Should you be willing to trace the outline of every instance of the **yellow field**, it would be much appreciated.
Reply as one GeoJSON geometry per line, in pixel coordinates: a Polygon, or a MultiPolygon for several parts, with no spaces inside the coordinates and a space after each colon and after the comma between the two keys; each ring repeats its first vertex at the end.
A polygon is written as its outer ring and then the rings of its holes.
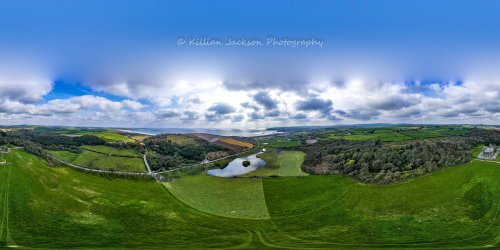
{"type": "Polygon", "coordinates": [[[235,145],[244,147],[248,149],[254,148],[252,147],[254,146],[250,143],[239,141],[231,138],[228,138],[220,140],[226,143],[235,145]]]}
{"type": "Polygon", "coordinates": [[[133,135],[135,136],[130,136],[130,138],[132,138],[134,140],[138,141],[142,141],[147,138],[151,136],[145,135],[133,135]]]}

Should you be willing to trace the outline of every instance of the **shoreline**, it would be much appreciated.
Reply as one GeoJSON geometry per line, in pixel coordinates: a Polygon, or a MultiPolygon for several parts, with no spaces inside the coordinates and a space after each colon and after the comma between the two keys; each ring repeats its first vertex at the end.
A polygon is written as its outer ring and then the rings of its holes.
{"type": "Polygon", "coordinates": [[[118,131],[122,131],[128,133],[133,133],[137,134],[146,135],[153,136],[157,134],[152,134],[143,132],[129,131],[131,130],[118,129],[118,131]]]}
{"type": "MultiPolygon", "coordinates": [[[[186,134],[203,133],[207,134],[223,136],[232,137],[238,137],[253,138],[266,136],[275,135],[283,132],[277,132],[275,131],[267,134],[263,131],[267,131],[269,130],[264,130],[260,132],[255,134],[247,134],[246,136],[242,135],[236,135],[239,133],[237,133],[230,135],[224,135],[217,133],[213,133],[216,131],[199,131],[201,132],[192,131],[184,133],[180,133],[168,132],[167,131],[158,133],[151,133],[139,131],[135,131],[126,129],[115,129],[126,133],[130,133],[144,135],[152,136],[162,134],[186,134]],[[263,134],[260,133],[265,133],[263,134]]],[[[216,130],[224,130],[222,129],[213,129],[216,130]]]]}

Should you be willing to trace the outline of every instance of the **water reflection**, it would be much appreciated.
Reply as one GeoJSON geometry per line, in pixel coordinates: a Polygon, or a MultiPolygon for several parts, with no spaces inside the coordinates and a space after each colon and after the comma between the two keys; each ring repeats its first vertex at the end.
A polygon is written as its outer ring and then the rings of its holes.
{"type": "Polygon", "coordinates": [[[223,177],[232,177],[244,174],[250,172],[266,165],[268,163],[256,156],[264,152],[258,152],[260,153],[253,154],[247,157],[238,158],[229,163],[224,169],[215,169],[207,171],[207,173],[214,176],[223,177]],[[251,164],[245,168],[243,165],[243,161],[249,161],[251,164]]]}

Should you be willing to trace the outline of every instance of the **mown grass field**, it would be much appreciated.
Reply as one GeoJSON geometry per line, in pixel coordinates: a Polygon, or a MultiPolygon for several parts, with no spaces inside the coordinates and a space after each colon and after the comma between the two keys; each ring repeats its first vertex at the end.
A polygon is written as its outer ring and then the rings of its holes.
{"type": "Polygon", "coordinates": [[[71,162],[79,155],[68,151],[50,151],[50,153],[56,157],[67,162],[71,163],[71,162]]]}
{"type": "Polygon", "coordinates": [[[91,162],[94,168],[98,166],[105,169],[113,169],[132,172],[135,171],[146,171],[146,169],[142,158],[135,158],[125,157],[111,156],[93,152],[91,151],[85,150],[80,154],[71,162],[74,164],[79,166],[88,167],[91,162]]]}
{"type": "MultiPolygon", "coordinates": [[[[0,166],[0,242],[3,246],[18,246],[26,248],[197,248],[280,248],[313,249],[317,248],[356,249],[427,249],[432,248],[455,249],[476,249],[500,245],[500,222],[498,215],[500,204],[500,164],[475,161],[471,163],[438,171],[404,183],[384,186],[361,184],[340,175],[269,178],[261,179],[261,191],[270,219],[239,219],[204,212],[181,201],[163,184],[152,181],[116,180],[100,177],[68,168],[50,168],[36,157],[18,150],[13,150],[30,164],[26,164],[15,154],[6,155],[9,164],[0,166]]],[[[241,201],[236,203],[263,203],[253,201],[260,191],[252,188],[258,185],[249,178],[242,179],[245,183],[236,178],[224,179],[224,183],[214,182],[202,178],[218,178],[207,176],[192,176],[199,179],[176,180],[167,184],[185,185],[193,191],[212,193],[211,188],[226,195],[233,188],[254,193],[248,197],[244,194],[230,196],[241,201]],[[191,181],[199,187],[194,188],[187,184],[191,181]]],[[[183,195],[192,196],[192,192],[181,191],[183,195]]],[[[201,201],[205,198],[200,194],[195,200],[201,201]]]]}
{"type": "Polygon", "coordinates": [[[267,165],[251,172],[245,174],[240,176],[247,177],[259,177],[282,176],[306,176],[306,173],[302,172],[301,167],[305,157],[305,153],[298,151],[280,151],[279,153],[275,150],[272,149],[258,156],[258,157],[266,161],[267,165]]]}
{"type": "Polygon", "coordinates": [[[287,234],[309,243],[328,243],[338,246],[355,242],[361,245],[370,246],[378,245],[388,247],[435,247],[466,246],[470,244],[482,246],[499,244],[498,231],[500,227],[497,215],[500,204],[497,192],[499,188],[496,175],[500,173],[500,165],[492,163],[473,162],[462,166],[447,169],[401,184],[382,186],[360,184],[341,176],[311,176],[299,178],[279,178],[263,179],[266,201],[270,215],[277,227],[287,234]]]}
{"type": "Polygon", "coordinates": [[[81,148],[100,153],[115,156],[119,156],[138,157],[142,157],[137,149],[120,149],[108,146],[102,145],[93,146],[85,145],[81,147],[81,148]]]}
{"type": "Polygon", "coordinates": [[[122,141],[123,143],[124,137],[126,142],[133,142],[136,140],[130,139],[125,135],[109,132],[102,132],[98,133],[94,133],[92,134],[103,139],[107,141],[122,141]]]}
{"type": "Polygon", "coordinates": [[[282,155],[280,154],[275,150],[271,148],[271,149],[267,148],[269,149],[264,153],[257,156],[267,162],[265,166],[248,173],[242,175],[240,176],[247,177],[254,177],[252,176],[261,177],[278,176],[280,167],[280,163],[282,155]]]}
{"type": "Polygon", "coordinates": [[[164,183],[173,195],[183,202],[195,208],[205,212],[221,216],[237,218],[258,219],[269,219],[264,196],[261,178],[224,178],[216,177],[205,174],[203,175],[189,176],[183,177],[172,182],[164,183]]]}
{"type": "Polygon", "coordinates": [[[281,162],[280,160],[279,176],[306,176],[307,174],[302,171],[301,168],[303,162],[305,158],[305,153],[298,151],[283,151],[282,153],[281,162]]]}
{"type": "Polygon", "coordinates": [[[137,149],[129,148],[127,149],[116,149],[112,152],[112,156],[118,156],[135,157],[142,157],[142,156],[137,149]]]}
{"type": "Polygon", "coordinates": [[[80,148],[86,149],[97,152],[104,154],[108,154],[108,155],[112,153],[115,149],[115,148],[109,146],[101,145],[93,146],[85,145],[84,145],[80,148]]]}

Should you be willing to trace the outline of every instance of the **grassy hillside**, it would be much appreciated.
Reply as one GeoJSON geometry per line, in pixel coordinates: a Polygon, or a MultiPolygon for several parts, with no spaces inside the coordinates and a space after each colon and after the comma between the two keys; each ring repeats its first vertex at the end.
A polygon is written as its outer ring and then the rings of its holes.
{"type": "Polygon", "coordinates": [[[85,145],[81,147],[81,148],[100,153],[115,156],[139,157],[142,157],[137,149],[120,149],[109,146],[102,145],[92,146],[85,145]]]}
{"type": "Polygon", "coordinates": [[[241,178],[237,179],[225,178],[221,178],[208,175],[198,175],[196,176],[187,176],[165,184],[166,187],[180,200],[193,207],[205,212],[227,217],[240,218],[263,219],[269,218],[263,193],[261,178],[241,178]]]}
{"type": "Polygon", "coordinates": [[[168,247],[183,248],[187,246],[201,248],[214,247],[263,246],[253,232],[251,228],[271,227],[269,221],[240,220],[211,215],[192,208],[179,201],[161,184],[152,181],[112,180],[77,171],[70,168],[51,168],[39,161],[37,157],[17,151],[25,160],[33,164],[27,165],[15,155],[8,157],[11,164],[0,167],[0,246],[19,246],[29,248],[119,248],[136,247],[147,248],[168,247]]]}
{"type": "MultiPolygon", "coordinates": [[[[50,168],[36,157],[15,149],[13,154],[4,155],[9,164],[0,166],[0,246],[19,246],[29,248],[164,248],[168,247],[177,248],[318,248],[363,249],[455,248],[467,249],[498,245],[500,241],[500,223],[497,216],[500,204],[500,164],[475,161],[461,166],[441,170],[405,183],[382,186],[361,184],[339,175],[272,178],[254,179],[223,179],[215,177],[213,182],[203,176],[195,176],[168,183],[175,189],[184,186],[180,192],[189,197],[197,197],[203,207],[203,193],[213,197],[206,202],[218,199],[220,204],[231,204],[224,197],[232,197],[235,206],[243,206],[244,197],[251,198],[259,196],[259,190],[254,187],[260,187],[260,201],[250,200],[249,204],[262,204],[263,198],[270,219],[237,219],[204,212],[176,198],[164,185],[153,181],[115,180],[97,176],[67,168],[50,168]]],[[[248,210],[250,214],[258,210],[248,210]]]]}
{"type": "Polygon", "coordinates": [[[401,184],[382,186],[360,184],[341,176],[311,176],[300,178],[263,179],[264,189],[269,212],[276,226],[290,236],[305,242],[337,245],[342,244],[351,244],[387,246],[391,245],[420,247],[433,246],[462,246],[470,244],[489,245],[497,237],[500,226],[497,216],[500,203],[498,179],[500,172],[500,165],[474,162],[461,166],[447,169],[401,184]]]}
{"type": "Polygon", "coordinates": [[[71,162],[79,155],[68,151],[50,151],[50,153],[56,157],[67,162],[71,163],[71,162]]]}
{"type": "Polygon", "coordinates": [[[142,171],[146,171],[146,169],[142,158],[135,158],[123,157],[111,156],[93,152],[91,151],[85,150],[80,154],[72,161],[73,164],[81,166],[88,167],[91,163],[94,168],[98,166],[105,169],[109,169],[109,168],[126,171],[130,171],[130,172],[138,170],[142,171]]]}

